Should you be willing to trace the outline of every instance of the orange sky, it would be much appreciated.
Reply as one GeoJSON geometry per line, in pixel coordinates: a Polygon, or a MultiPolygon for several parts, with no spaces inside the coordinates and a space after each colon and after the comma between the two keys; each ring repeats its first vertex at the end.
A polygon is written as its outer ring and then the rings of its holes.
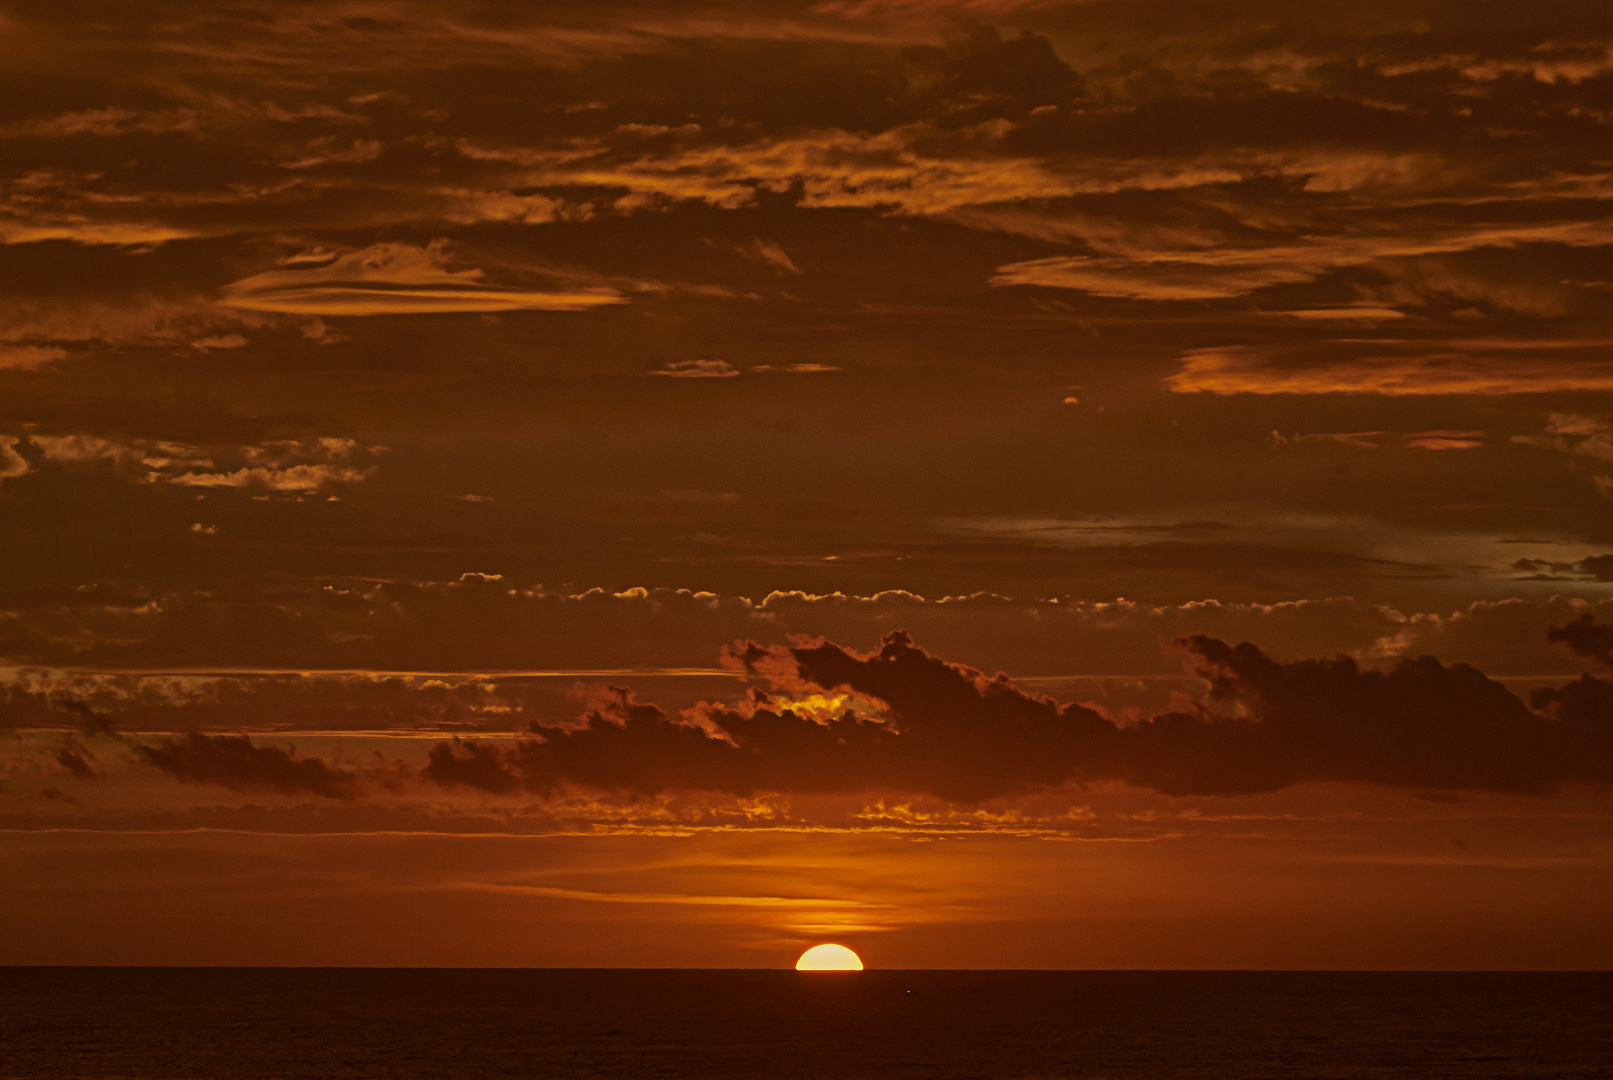
{"type": "Polygon", "coordinates": [[[0,963],[118,963],[787,966],[813,942],[838,939],[882,967],[1603,967],[1613,964],[1604,904],[1613,876],[1613,187],[1613,18],[1605,4],[1344,0],[1298,6],[1249,0],[719,0],[712,4],[437,2],[0,4],[0,920],[0,963]]]}

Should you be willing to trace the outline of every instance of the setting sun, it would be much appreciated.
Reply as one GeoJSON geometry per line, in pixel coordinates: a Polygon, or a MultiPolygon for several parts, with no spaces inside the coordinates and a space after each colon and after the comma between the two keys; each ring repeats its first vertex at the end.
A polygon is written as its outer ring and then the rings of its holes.
{"type": "Polygon", "coordinates": [[[847,947],[836,944],[824,944],[809,948],[798,960],[794,970],[803,971],[849,970],[857,971],[863,970],[863,965],[857,954],[847,947]]]}

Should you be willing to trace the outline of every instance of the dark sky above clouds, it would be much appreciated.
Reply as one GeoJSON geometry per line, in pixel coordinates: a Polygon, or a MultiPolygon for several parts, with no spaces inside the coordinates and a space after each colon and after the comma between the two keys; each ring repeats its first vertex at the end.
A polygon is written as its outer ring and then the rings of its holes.
{"type": "Polygon", "coordinates": [[[1613,947],[1579,919],[1613,877],[1613,682],[1613,8],[1595,3],[1194,0],[720,0],[714,3],[0,3],[0,829],[0,909],[35,932],[1,960],[320,962],[488,962],[457,936],[402,956],[348,905],[502,925],[523,942],[508,963],[772,963],[833,932],[882,962],[1136,966],[1607,966],[1613,947]],[[311,906],[309,935],[179,945],[184,911],[226,927],[297,895],[311,906]],[[1354,917],[1366,950],[1315,946],[1306,928],[1354,917]],[[444,860],[437,845],[474,836],[486,857],[444,860]],[[254,877],[263,859],[285,867],[283,896],[254,877]]]}

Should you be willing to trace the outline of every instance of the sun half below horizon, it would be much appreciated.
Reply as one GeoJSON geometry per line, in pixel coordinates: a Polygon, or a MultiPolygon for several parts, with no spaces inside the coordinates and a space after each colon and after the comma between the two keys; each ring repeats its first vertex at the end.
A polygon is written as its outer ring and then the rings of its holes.
{"type": "Polygon", "coordinates": [[[865,969],[861,959],[853,950],[839,944],[827,943],[811,947],[803,953],[795,965],[796,971],[860,971],[865,969]]]}

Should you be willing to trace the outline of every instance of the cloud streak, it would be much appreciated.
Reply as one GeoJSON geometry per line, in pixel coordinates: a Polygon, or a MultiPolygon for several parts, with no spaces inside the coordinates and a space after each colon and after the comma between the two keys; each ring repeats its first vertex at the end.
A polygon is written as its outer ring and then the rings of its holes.
{"type": "Polygon", "coordinates": [[[332,766],[321,759],[301,756],[292,748],[256,745],[248,736],[210,735],[193,732],[180,736],[171,736],[152,744],[132,743],[131,750],[137,758],[185,783],[215,785],[238,791],[261,792],[289,795],[314,795],[330,799],[352,801],[365,787],[359,774],[332,766]]]}
{"type": "Polygon", "coordinates": [[[1261,346],[1237,345],[1190,350],[1181,357],[1179,370],[1163,382],[1174,393],[1237,394],[1369,394],[1398,397],[1418,395],[1499,395],[1577,391],[1604,392],[1613,388],[1613,363],[1598,342],[1564,344],[1521,342],[1510,348],[1503,342],[1350,339],[1324,342],[1261,346]]]}
{"type": "Polygon", "coordinates": [[[486,284],[482,269],[446,270],[447,254],[442,244],[424,247],[384,242],[335,258],[324,266],[266,271],[227,285],[219,302],[224,307],[263,312],[315,316],[369,316],[444,313],[521,311],[578,311],[624,302],[624,297],[613,288],[576,286],[550,290],[486,284]]]}

